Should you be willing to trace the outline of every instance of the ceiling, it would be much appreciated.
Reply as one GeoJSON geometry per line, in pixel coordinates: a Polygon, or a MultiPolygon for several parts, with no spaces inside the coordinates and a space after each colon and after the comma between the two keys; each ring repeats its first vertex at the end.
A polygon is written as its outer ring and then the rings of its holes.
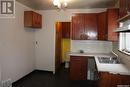
{"type": "MultiPolygon", "coordinates": [[[[93,8],[106,8],[113,7],[118,0],[68,0],[68,4],[67,8],[70,9],[78,9],[93,8]]],[[[52,2],[52,0],[15,0],[27,6],[37,10],[47,10],[56,9],[56,6],[55,8],[52,2]]]]}

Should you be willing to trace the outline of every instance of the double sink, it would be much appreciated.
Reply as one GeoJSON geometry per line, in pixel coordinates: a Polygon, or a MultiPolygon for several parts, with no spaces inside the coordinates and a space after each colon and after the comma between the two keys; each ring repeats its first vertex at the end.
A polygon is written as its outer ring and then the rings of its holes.
{"type": "Polygon", "coordinates": [[[84,53],[84,51],[83,50],[79,50],[79,52],[78,53],[72,53],[70,55],[75,55],[75,56],[96,56],[97,60],[100,64],[121,64],[121,62],[120,61],[119,58],[117,56],[103,56],[103,55],[108,55],[108,54],[98,54],[98,53],[84,53]],[[100,55],[100,56],[99,56],[100,55]],[[102,55],[102,56],[101,56],[102,55]]]}
{"type": "Polygon", "coordinates": [[[99,63],[106,64],[120,64],[121,63],[119,59],[116,57],[98,57],[98,59],[99,63]]]}

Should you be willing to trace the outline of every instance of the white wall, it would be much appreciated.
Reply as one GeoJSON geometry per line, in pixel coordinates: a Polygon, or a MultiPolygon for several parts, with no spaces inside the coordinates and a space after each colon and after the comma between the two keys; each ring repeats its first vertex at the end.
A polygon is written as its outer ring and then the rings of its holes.
{"type": "Polygon", "coordinates": [[[96,41],[90,40],[86,41],[82,40],[72,40],[71,43],[71,51],[74,52],[79,52],[79,50],[84,50],[84,52],[91,53],[110,53],[112,50],[112,42],[104,41],[96,41]]]}
{"type": "MultiPolygon", "coordinates": [[[[43,28],[40,30],[36,30],[34,36],[34,30],[30,29],[25,29],[24,26],[23,21],[24,10],[29,10],[30,8],[24,6],[17,2],[16,3],[16,18],[14,19],[0,19],[0,30],[1,28],[0,35],[0,64],[2,75],[0,75],[2,78],[2,80],[6,80],[10,78],[14,81],[15,81],[26,75],[35,69],[51,71],[54,71],[55,73],[55,23],[59,21],[71,21],[71,17],[73,14],[74,13],[96,13],[101,12],[107,10],[105,9],[77,9],[73,10],[73,9],[59,12],[55,10],[49,10],[39,11],[42,15],[43,13],[43,28]],[[34,49],[34,40],[38,41],[37,47],[36,45],[34,49]],[[35,60],[36,62],[36,68],[35,65],[35,60]],[[36,60],[35,58],[36,55],[36,60]]],[[[110,47],[110,45],[109,43],[103,42],[96,42],[97,44],[95,45],[101,45],[99,46],[106,49],[105,47],[108,43],[110,47]]],[[[78,42],[74,43],[73,41],[73,44],[75,44],[78,42]]],[[[88,43],[86,44],[90,44],[92,43],[88,43]]],[[[78,43],[80,43],[79,40],[78,43]]],[[[91,45],[92,46],[96,44],[91,45]]],[[[101,48],[100,51],[102,51],[101,48]]],[[[106,50],[109,51],[109,50],[110,49],[106,50]]]]}
{"type": "Polygon", "coordinates": [[[62,21],[71,21],[71,17],[73,14],[74,13],[96,13],[101,12],[107,10],[105,9],[74,9],[76,10],[72,9],[71,10],[61,11],[59,12],[55,10],[49,10],[39,11],[42,15],[43,13],[43,28],[40,30],[36,31],[35,36],[36,41],[38,41],[38,45],[36,47],[36,68],[41,70],[54,71],[55,67],[55,23],[60,21],[64,22],[62,21]]]}
{"type": "MultiPolygon", "coordinates": [[[[1,57],[0,59],[0,84],[1,82],[1,57]]],[[[1,52],[0,54],[1,56],[1,52]]]]}
{"type": "Polygon", "coordinates": [[[16,18],[12,19],[0,19],[0,63],[2,74],[2,80],[6,80],[10,78],[14,81],[15,81],[26,75],[32,71],[33,71],[35,67],[34,50],[34,31],[30,29],[25,29],[24,26],[24,10],[29,10],[29,8],[22,5],[20,3],[16,2],[16,18]]]}

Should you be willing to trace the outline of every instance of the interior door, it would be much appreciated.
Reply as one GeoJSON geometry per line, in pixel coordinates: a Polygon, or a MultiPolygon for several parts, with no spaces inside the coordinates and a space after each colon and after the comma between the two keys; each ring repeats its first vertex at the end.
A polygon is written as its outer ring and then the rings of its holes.
{"type": "Polygon", "coordinates": [[[56,43],[54,44],[56,44],[55,48],[56,46],[55,51],[55,71],[57,72],[60,67],[61,61],[61,47],[62,33],[62,23],[61,22],[57,22],[56,25],[56,43]]]}

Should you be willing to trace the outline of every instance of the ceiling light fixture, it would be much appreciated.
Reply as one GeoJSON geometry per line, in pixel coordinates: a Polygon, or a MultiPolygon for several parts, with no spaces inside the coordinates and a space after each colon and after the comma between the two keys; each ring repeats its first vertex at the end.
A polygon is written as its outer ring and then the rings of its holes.
{"type": "Polygon", "coordinates": [[[53,5],[59,9],[65,9],[66,8],[68,4],[66,0],[53,0],[53,5]]]}

